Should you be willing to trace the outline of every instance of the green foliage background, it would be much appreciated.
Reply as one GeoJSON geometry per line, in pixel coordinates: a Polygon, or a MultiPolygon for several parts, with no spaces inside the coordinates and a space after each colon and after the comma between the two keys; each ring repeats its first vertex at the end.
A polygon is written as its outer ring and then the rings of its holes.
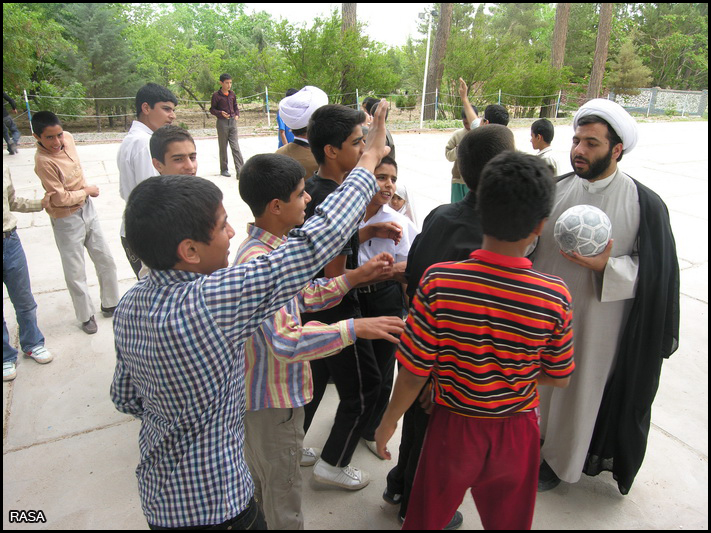
{"type": "MultiPolygon", "coordinates": [[[[44,100],[41,107],[70,114],[89,113],[106,114],[126,112],[126,103],[107,98],[131,95],[148,80],[169,86],[179,98],[208,101],[222,72],[231,72],[237,96],[260,98],[266,86],[277,101],[287,88],[314,84],[328,92],[333,103],[348,99],[339,94],[343,76],[348,76],[348,87],[358,87],[361,95],[418,94],[424,73],[425,39],[410,39],[404,46],[392,49],[367,37],[360,29],[342,34],[339,10],[306,26],[275,19],[266,13],[246,14],[244,4],[3,3],[3,36],[4,90],[17,98],[23,89],[36,94],[106,100],[44,100]]],[[[502,4],[455,4],[441,88],[441,103],[455,106],[454,85],[461,75],[471,86],[474,104],[490,103],[499,90],[512,95],[535,96],[520,105],[541,105],[545,96],[557,94],[559,90],[587,84],[593,59],[599,4],[572,4],[564,67],[560,72],[550,67],[550,50],[555,17],[555,3],[502,4]]],[[[626,69],[642,70],[653,87],[698,90],[708,87],[708,4],[619,4],[616,8],[607,67],[608,88],[630,78],[626,69]]],[[[426,34],[424,13],[420,14],[422,35],[426,34]]],[[[434,3],[428,10],[436,15],[440,7],[434,3]]]]}

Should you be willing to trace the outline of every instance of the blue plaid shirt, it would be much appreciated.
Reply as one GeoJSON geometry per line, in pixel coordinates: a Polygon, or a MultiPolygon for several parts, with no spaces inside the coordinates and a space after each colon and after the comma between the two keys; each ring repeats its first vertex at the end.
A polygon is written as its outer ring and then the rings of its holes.
{"type": "Polygon", "coordinates": [[[337,255],[351,236],[377,188],[373,175],[358,167],[337,191],[327,199],[301,229],[293,230],[287,242],[272,253],[207,276],[184,271],[152,271],[148,278],[136,284],[124,295],[115,312],[114,329],[117,360],[111,392],[112,400],[119,411],[134,415],[142,420],[139,441],[141,460],[136,471],[144,514],[151,525],[174,527],[219,524],[244,511],[253,494],[253,483],[243,456],[245,399],[244,358],[238,349],[263,321],[289,302],[327,262],[337,255]]]}

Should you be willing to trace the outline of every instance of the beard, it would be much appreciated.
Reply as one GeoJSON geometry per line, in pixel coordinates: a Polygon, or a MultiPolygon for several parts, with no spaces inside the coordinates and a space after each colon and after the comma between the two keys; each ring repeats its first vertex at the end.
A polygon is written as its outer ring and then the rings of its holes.
{"type": "Polygon", "coordinates": [[[610,165],[612,160],[613,149],[611,147],[607,155],[592,161],[590,161],[580,156],[575,157],[571,154],[570,158],[571,164],[577,176],[588,181],[592,181],[604,176],[601,175],[606,172],[610,165]],[[574,163],[576,159],[585,163],[588,165],[588,170],[584,172],[577,170],[574,163]]]}

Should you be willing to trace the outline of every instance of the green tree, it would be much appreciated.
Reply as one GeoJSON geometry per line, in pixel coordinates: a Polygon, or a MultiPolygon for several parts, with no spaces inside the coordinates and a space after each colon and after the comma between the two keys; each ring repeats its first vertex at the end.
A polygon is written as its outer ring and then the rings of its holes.
{"type": "Polygon", "coordinates": [[[708,87],[708,3],[678,4],[642,4],[639,23],[640,39],[640,53],[652,71],[652,84],[665,88],[701,90],[708,87]]]}
{"type": "Polygon", "coordinates": [[[129,108],[127,101],[103,99],[125,97],[134,83],[135,61],[128,43],[124,35],[125,25],[118,17],[119,11],[114,4],[76,3],[67,5],[56,14],[63,25],[65,35],[72,38],[76,48],[66,55],[67,68],[61,73],[67,83],[80,82],[86,89],[86,96],[94,99],[94,108],[98,130],[102,129],[99,116],[104,112],[111,114],[122,109],[125,115],[129,108]]]}
{"type": "Polygon", "coordinates": [[[651,69],[645,66],[637,53],[632,39],[623,44],[616,58],[610,63],[607,84],[616,94],[620,94],[635,95],[640,93],[639,88],[648,86],[651,80],[651,69]]]}
{"type": "Polygon", "coordinates": [[[384,46],[357,32],[350,31],[342,33],[340,15],[334,10],[328,19],[316,18],[311,27],[294,26],[285,21],[280,22],[276,27],[277,43],[284,54],[286,69],[282,78],[287,84],[278,88],[280,92],[288,87],[298,88],[308,85],[318,86],[329,94],[331,103],[343,103],[343,95],[339,92],[341,87],[341,75],[346,64],[353,67],[349,70],[350,86],[359,88],[363,93],[389,94],[396,89],[399,83],[399,77],[390,70],[391,58],[387,53],[384,46]]]}
{"type": "MultiPolygon", "coordinates": [[[[49,16],[47,8],[37,4],[3,3],[3,90],[18,97],[24,88],[31,94],[39,89],[42,82],[44,91],[61,92],[66,86],[60,75],[60,69],[56,67],[59,59],[71,50],[72,46],[62,35],[62,26],[49,16]]],[[[83,88],[70,83],[75,94],[83,92],[83,88]]],[[[58,111],[62,109],[60,105],[52,109],[58,111]]]]}

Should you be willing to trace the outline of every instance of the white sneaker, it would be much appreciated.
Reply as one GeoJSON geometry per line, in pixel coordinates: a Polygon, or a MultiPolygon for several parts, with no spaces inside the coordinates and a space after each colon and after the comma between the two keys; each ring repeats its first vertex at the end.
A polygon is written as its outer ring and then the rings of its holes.
{"type": "Polygon", "coordinates": [[[377,451],[377,448],[376,441],[372,441],[362,438],[361,440],[365,443],[366,447],[377,457],[381,460],[385,459],[379,455],[377,451]]]}
{"type": "Polygon", "coordinates": [[[13,381],[16,377],[16,367],[15,362],[3,362],[3,381],[13,381]]]}
{"type": "Polygon", "coordinates": [[[34,348],[29,352],[23,354],[27,357],[32,357],[37,363],[42,364],[47,364],[53,360],[53,355],[43,346],[39,346],[34,348]]]}
{"type": "Polygon", "coordinates": [[[313,477],[318,482],[335,486],[350,490],[360,490],[369,484],[370,478],[368,473],[360,470],[349,465],[345,467],[331,466],[321,459],[319,459],[314,466],[313,477]]]}
{"type": "Polygon", "coordinates": [[[320,448],[314,448],[311,447],[307,448],[302,448],[302,453],[300,461],[300,466],[306,467],[313,466],[317,460],[320,456],[321,450],[320,448]]]}

